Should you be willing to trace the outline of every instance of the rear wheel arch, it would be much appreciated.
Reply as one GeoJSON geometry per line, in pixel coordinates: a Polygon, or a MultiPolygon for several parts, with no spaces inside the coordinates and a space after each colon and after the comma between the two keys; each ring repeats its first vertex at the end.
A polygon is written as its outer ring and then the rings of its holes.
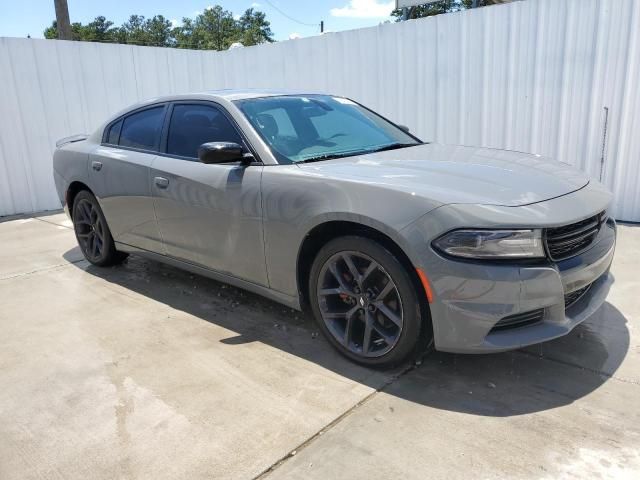
{"type": "Polygon", "coordinates": [[[80,248],[86,259],[94,265],[104,267],[119,264],[128,257],[127,253],[116,250],[113,238],[101,208],[97,199],[91,190],[79,181],[73,198],[73,202],[69,209],[72,219],[74,232],[80,248]]]}
{"type": "Polygon", "coordinates": [[[71,182],[66,191],[65,198],[67,207],[69,211],[69,215],[73,218],[73,207],[76,196],[82,191],[85,190],[89,192],[95,196],[94,192],[90,189],[88,185],[80,181],[71,182]]]}

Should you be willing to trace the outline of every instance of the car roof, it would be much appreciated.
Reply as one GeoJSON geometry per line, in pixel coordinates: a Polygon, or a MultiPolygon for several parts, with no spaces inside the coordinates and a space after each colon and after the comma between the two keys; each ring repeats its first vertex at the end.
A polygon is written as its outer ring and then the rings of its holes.
{"type": "Polygon", "coordinates": [[[289,95],[320,95],[321,93],[317,92],[299,91],[293,90],[261,89],[224,89],[222,90],[213,90],[201,92],[203,94],[226,99],[231,101],[236,100],[265,97],[289,95]]]}
{"type": "Polygon", "coordinates": [[[133,108],[148,104],[162,102],[195,99],[221,99],[229,101],[241,100],[255,98],[278,96],[299,95],[323,95],[323,93],[315,92],[308,92],[289,90],[248,89],[225,89],[221,90],[212,90],[189,93],[161,96],[145,100],[132,107],[133,108]]]}
{"type": "Polygon", "coordinates": [[[278,96],[294,96],[299,95],[303,96],[318,95],[326,95],[326,93],[291,90],[261,89],[222,89],[220,90],[210,90],[198,92],[177,94],[161,96],[150,98],[129,106],[111,117],[109,121],[131,111],[157,103],[173,101],[188,100],[219,100],[232,102],[238,100],[278,96]]]}
{"type": "Polygon", "coordinates": [[[327,95],[326,93],[279,89],[221,89],[219,90],[209,90],[197,92],[167,95],[150,98],[129,106],[113,115],[104,123],[98,129],[94,135],[101,136],[104,129],[109,123],[122,116],[141,108],[147,107],[159,103],[186,100],[217,100],[223,102],[232,102],[238,100],[279,96],[296,96],[327,95]]]}

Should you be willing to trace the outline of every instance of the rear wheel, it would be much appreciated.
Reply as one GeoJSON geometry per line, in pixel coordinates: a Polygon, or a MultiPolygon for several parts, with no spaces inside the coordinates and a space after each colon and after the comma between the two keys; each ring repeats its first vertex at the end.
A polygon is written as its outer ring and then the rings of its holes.
{"type": "Polygon", "coordinates": [[[75,234],[79,245],[86,259],[91,263],[98,266],[109,266],[122,262],[128,255],[117,251],[104,215],[94,195],[88,191],[84,190],[76,195],[73,204],[73,221],[75,234]]]}
{"type": "Polygon", "coordinates": [[[393,254],[376,242],[365,237],[349,236],[332,240],[320,250],[311,268],[309,298],[316,320],[326,337],[342,354],[363,365],[388,367],[403,361],[416,348],[422,324],[422,314],[417,289],[408,272],[393,254]]]}

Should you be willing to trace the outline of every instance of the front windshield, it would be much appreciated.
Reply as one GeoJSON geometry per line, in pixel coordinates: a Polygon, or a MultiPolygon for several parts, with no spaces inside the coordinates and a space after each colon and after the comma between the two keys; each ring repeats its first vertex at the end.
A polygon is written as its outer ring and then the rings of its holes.
{"type": "Polygon", "coordinates": [[[276,96],[235,101],[237,105],[271,149],[279,163],[294,163],[324,160],[419,144],[417,139],[379,116],[348,99],[323,95],[310,95],[306,96],[276,96]]]}

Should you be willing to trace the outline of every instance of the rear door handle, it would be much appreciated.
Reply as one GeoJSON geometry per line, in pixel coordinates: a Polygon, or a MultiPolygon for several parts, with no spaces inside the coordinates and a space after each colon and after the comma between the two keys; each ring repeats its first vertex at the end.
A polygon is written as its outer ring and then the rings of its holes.
{"type": "Polygon", "coordinates": [[[156,186],[162,189],[166,189],[169,185],[169,180],[163,177],[155,177],[154,180],[156,186]]]}
{"type": "Polygon", "coordinates": [[[102,162],[96,161],[92,161],[92,166],[93,170],[98,171],[100,171],[101,170],[103,165],[102,162]]]}

